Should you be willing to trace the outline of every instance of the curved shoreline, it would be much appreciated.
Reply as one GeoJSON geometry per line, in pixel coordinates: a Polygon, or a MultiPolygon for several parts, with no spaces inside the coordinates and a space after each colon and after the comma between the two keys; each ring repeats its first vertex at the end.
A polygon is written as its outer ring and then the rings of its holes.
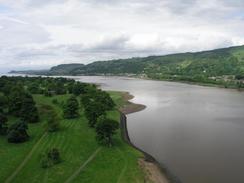
{"type": "Polygon", "coordinates": [[[126,115],[129,114],[141,111],[145,109],[146,107],[145,105],[141,104],[136,104],[128,100],[130,100],[134,98],[133,94],[132,96],[129,92],[122,92],[122,96],[123,100],[127,103],[124,104],[124,106],[120,107],[119,111],[120,109],[120,113],[121,112],[126,115]]]}
{"type": "Polygon", "coordinates": [[[170,172],[169,172],[167,168],[163,166],[151,155],[136,146],[131,142],[128,131],[127,126],[127,119],[126,114],[128,114],[141,111],[145,109],[146,107],[145,105],[137,104],[135,104],[131,102],[128,101],[133,98],[135,97],[127,92],[125,92],[126,97],[123,96],[125,100],[129,102],[129,109],[127,108],[128,106],[123,106],[123,107],[119,109],[120,115],[120,126],[122,139],[128,144],[139,151],[144,155],[144,158],[140,160],[139,161],[140,166],[144,168],[144,172],[146,168],[148,172],[145,173],[151,175],[147,175],[145,176],[150,176],[149,180],[154,182],[152,183],[182,183],[170,172]]]}

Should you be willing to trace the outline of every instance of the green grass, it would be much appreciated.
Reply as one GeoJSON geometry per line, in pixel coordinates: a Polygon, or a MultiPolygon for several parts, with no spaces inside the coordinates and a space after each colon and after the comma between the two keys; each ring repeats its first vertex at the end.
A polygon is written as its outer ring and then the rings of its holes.
{"type": "MultiPolygon", "coordinates": [[[[42,139],[29,159],[23,167],[14,178],[12,182],[17,183],[23,183],[27,182],[36,183],[43,182],[58,183],[65,182],[91,155],[95,151],[100,147],[95,140],[95,130],[88,127],[87,121],[81,109],[79,119],[67,120],[63,119],[61,122],[61,127],[60,131],[53,133],[49,133],[42,139]],[[58,148],[60,151],[62,162],[59,164],[47,169],[41,168],[40,161],[41,154],[54,147],[58,148]]],[[[138,158],[142,156],[142,154],[123,142],[120,135],[120,130],[114,137],[115,146],[111,148],[103,147],[101,149],[92,161],[87,164],[87,165],[72,182],[93,183],[126,183],[143,182],[143,173],[139,168],[137,162],[138,158]]],[[[0,137],[0,182],[4,182],[22,162],[29,152],[44,133],[45,115],[42,114],[45,112],[45,106],[49,105],[53,106],[60,116],[62,116],[62,110],[60,105],[55,105],[51,102],[55,97],[59,102],[64,101],[70,96],[67,95],[51,97],[51,98],[38,95],[34,97],[41,115],[41,122],[34,124],[29,124],[29,129],[28,131],[31,137],[30,141],[20,144],[9,144],[4,137],[0,137]]],[[[123,104],[121,93],[117,92],[110,92],[110,93],[116,104],[123,104]]],[[[116,110],[107,112],[108,117],[119,120],[119,114],[116,110]]]]}
{"type": "Polygon", "coordinates": [[[112,98],[115,103],[117,107],[123,106],[129,103],[127,102],[129,101],[126,101],[123,99],[123,95],[127,95],[123,92],[117,91],[108,91],[108,94],[109,92],[111,98],[112,98]]]}

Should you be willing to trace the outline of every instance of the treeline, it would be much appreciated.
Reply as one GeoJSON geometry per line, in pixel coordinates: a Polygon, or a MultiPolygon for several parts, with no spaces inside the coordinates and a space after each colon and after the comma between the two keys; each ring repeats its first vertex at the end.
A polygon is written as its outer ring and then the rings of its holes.
{"type": "MultiPolygon", "coordinates": [[[[40,115],[45,116],[47,122],[45,126],[48,132],[54,132],[59,130],[60,122],[61,118],[70,119],[77,118],[80,116],[80,112],[83,111],[91,128],[95,128],[98,142],[110,146],[112,145],[112,136],[118,128],[118,122],[107,118],[106,115],[107,111],[112,110],[115,106],[115,105],[109,94],[99,89],[94,85],[78,82],[72,79],[60,78],[38,77],[10,77],[2,76],[0,79],[0,134],[6,137],[9,143],[18,143],[23,142],[29,139],[28,130],[28,123],[36,123],[40,121],[40,115]],[[44,106],[46,112],[39,114],[35,101],[32,96],[37,94],[47,97],[52,97],[58,95],[69,95],[69,98],[61,105],[63,112],[63,116],[59,116],[51,105],[44,106]],[[16,122],[8,122],[9,118],[14,118],[16,122]]],[[[56,105],[60,104],[58,100],[54,98],[52,102],[56,105]]]]}

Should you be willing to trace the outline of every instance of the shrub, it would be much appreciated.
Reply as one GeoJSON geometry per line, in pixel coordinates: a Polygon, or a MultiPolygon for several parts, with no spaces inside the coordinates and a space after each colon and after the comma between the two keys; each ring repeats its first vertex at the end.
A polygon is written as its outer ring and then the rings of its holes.
{"type": "Polygon", "coordinates": [[[42,169],[43,168],[47,168],[52,167],[52,166],[61,162],[61,159],[59,150],[57,148],[53,148],[49,150],[46,153],[42,154],[41,161],[40,161],[42,169]]]}
{"type": "Polygon", "coordinates": [[[27,123],[26,123],[22,121],[19,121],[11,125],[9,129],[8,128],[8,132],[7,136],[8,142],[13,143],[19,143],[27,141],[29,139],[29,135],[27,133],[28,126],[27,123]]]}
{"type": "Polygon", "coordinates": [[[6,122],[7,124],[8,119],[4,114],[2,110],[0,108],[0,135],[6,135],[7,134],[7,130],[8,128],[6,122]]]}
{"type": "Polygon", "coordinates": [[[56,98],[52,100],[53,105],[54,104],[58,104],[58,100],[56,98]]]}

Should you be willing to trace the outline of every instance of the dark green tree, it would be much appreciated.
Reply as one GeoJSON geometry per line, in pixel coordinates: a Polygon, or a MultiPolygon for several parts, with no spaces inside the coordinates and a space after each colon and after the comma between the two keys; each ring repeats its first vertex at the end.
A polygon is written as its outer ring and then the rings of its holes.
{"type": "Polygon", "coordinates": [[[77,82],[77,83],[73,85],[72,89],[72,93],[77,96],[84,93],[84,89],[85,85],[81,83],[77,82]]]}
{"type": "Polygon", "coordinates": [[[0,135],[6,135],[8,127],[7,129],[7,123],[8,119],[6,115],[4,114],[3,109],[0,108],[0,135]]]}
{"type": "Polygon", "coordinates": [[[79,115],[78,108],[79,110],[79,104],[75,96],[71,96],[67,101],[64,108],[64,116],[66,119],[70,119],[78,117],[79,115]]]}
{"type": "Polygon", "coordinates": [[[7,136],[8,142],[13,143],[19,143],[27,141],[29,138],[29,136],[27,132],[28,127],[27,123],[22,121],[19,121],[13,124],[9,127],[7,136]]]}
{"type": "Polygon", "coordinates": [[[8,104],[9,113],[13,115],[18,117],[20,116],[20,112],[22,107],[23,98],[25,94],[24,90],[22,89],[24,88],[18,87],[13,87],[10,91],[10,92],[8,95],[9,106],[8,104]]]}
{"type": "Polygon", "coordinates": [[[112,146],[112,137],[116,132],[116,131],[119,127],[119,125],[117,121],[110,119],[109,119],[104,116],[100,116],[96,125],[96,138],[99,143],[104,144],[110,146],[112,146]]]}
{"type": "Polygon", "coordinates": [[[47,130],[50,132],[54,132],[59,130],[60,126],[60,119],[55,111],[56,110],[52,110],[48,113],[47,126],[47,130]]]}
{"type": "Polygon", "coordinates": [[[0,94],[0,107],[4,108],[7,107],[8,103],[8,102],[7,98],[3,95],[0,94]]]}
{"type": "Polygon", "coordinates": [[[85,107],[84,105],[85,113],[85,115],[88,120],[89,126],[91,127],[95,127],[95,126],[97,122],[98,117],[104,114],[105,114],[105,112],[104,108],[102,104],[94,101],[87,103],[85,107]]]}
{"type": "Polygon", "coordinates": [[[109,110],[114,109],[112,108],[116,105],[115,104],[108,93],[104,91],[99,90],[93,95],[95,95],[94,100],[103,104],[105,110],[109,110]]]}
{"type": "Polygon", "coordinates": [[[32,83],[29,87],[28,85],[28,91],[33,94],[42,94],[42,91],[39,86],[38,83],[34,83],[36,82],[32,83]]]}
{"type": "Polygon", "coordinates": [[[49,159],[51,159],[54,164],[56,164],[60,162],[61,161],[60,154],[59,150],[56,148],[51,148],[53,149],[49,150],[48,154],[47,154],[49,159]]]}
{"type": "Polygon", "coordinates": [[[1,89],[1,90],[5,96],[9,95],[9,92],[12,91],[12,87],[13,87],[10,83],[6,82],[6,83],[1,89]]]}
{"type": "Polygon", "coordinates": [[[67,93],[66,88],[65,88],[63,83],[59,81],[55,83],[54,88],[51,89],[56,92],[55,93],[55,94],[60,95],[66,94],[67,93]]]}
{"type": "Polygon", "coordinates": [[[22,103],[20,112],[20,116],[22,120],[27,122],[29,123],[33,123],[38,122],[39,118],[38,111],[35,105],[35,101],[34,101],[32,96],[28,94],[26,94],[23,96],[22,103]]]}
{"type": "Polygon", "coordinates": [[[48,168],[52,166],[61,162],[61,159],[59,150],[57,148],[53,148],[51,149],[50,149],[45,153],[42,155],[41,162],[41,167],[44,168],[48,168]]]}

